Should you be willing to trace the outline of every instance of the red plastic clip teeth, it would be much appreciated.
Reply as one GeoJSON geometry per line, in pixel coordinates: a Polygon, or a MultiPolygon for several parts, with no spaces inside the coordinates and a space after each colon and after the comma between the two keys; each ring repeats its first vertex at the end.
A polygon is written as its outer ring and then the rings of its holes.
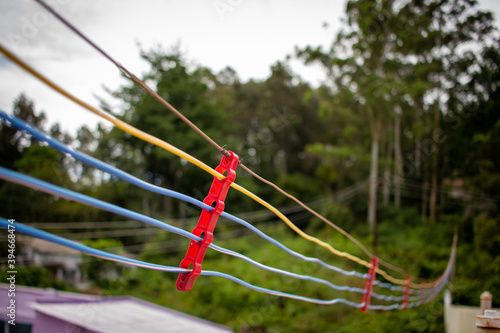
{"type": "Polygon", "coordinates": [[[364,304],[361,308],[361,312],[365,312],[368,307],[370,303],[370,299],[373,288],[373,282],[375,281],[376,271],[378,267],[378,258],[375,256],[370,262],[372,266],[369,270],[365,285],[364,290],[363,298],[361,303],[365,303],[364,304]]]}
{"type": "Polygon", "coordinates": [[[223,156],[219,165],[215,170],[223,175],[227,171],[226,178],[222,179],[214,178],[213,182],[208,195],[203,202],[211,207],[214,202],[216,203],[214,209],[210,211],[203,209],[197,224],[192,233],[197,236],[203,238],[199,242],[192,240],[190,244],[185,257],[180,264],[180,268],[188,269],[192,267],[192,271],[188,273],[180,273],[176,284],[178,291],[191,291],[196,278],[200,275],[202,268],[202,263],[208,246],[212,243],[213,237],[213,232],[219,216],[224,211],[224,201],[230,186],[236,178],[236,169],[239,163],[239,157],[229,150],[227,156],[223,156]]]}
{"type": "Polygon", "coordinates": [[[405,287],[403,299],[402,309],[403,311],[407,309],[408,307],[409,298],[410,286],[410,277],[411,276],[407,275],[405,281],[405,287]]]}

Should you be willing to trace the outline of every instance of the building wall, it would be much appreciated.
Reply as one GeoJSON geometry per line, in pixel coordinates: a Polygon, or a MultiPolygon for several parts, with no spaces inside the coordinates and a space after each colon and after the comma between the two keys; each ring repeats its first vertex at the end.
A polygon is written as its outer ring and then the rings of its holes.
{"type": "Polygon", "coordinates": [[[450,305],[445,309],[445,313],[446,333],[467,333],[474,332],[476,328],[475,320],[476,315],[480,314],[480,307],[464,306],[450,305]]]}
{"type": "MultiPolygon", "coordinates": [[[[15,288],[16,320],[16,324],[32,324],[34,321],[36,316],[35,311],[31,308],[30,304],[37,301],[49,300],[60,301],[66,300],[83,301],[100,300],[98,296],[73,293],[63,292],[50,289],[43,289],[18,285],[16,285],[15,288]]],[[[6,296],[9,294],[10,285],[8,284],[0,283],[0,308],[5,310],[9,306],[10,298],[6,296]]],[[[6,333],[9,330],[5,330],[7,326],[6,323],[4,329],[6,333]]],[[[6,316],[5,319],[9,319],[6,316]]],[[[0,328],[0,333],[2,332],[0,328]]],[[[77,332],[69,332],[73,333],[77,332]]]]}
{"type": "Polygon", "coordinates": [[[451,294],[447,291],[444,298],[445,307],[444,312],[446,333],[467,333],[476,332],[476,315],[481,314],[480,308],[471,306],[451,305],[451,294]]]}

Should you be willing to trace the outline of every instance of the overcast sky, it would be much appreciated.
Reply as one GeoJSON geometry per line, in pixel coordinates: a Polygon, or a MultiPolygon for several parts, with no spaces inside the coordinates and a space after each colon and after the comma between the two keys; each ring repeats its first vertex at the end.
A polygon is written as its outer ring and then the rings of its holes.
{"type": "MultiPolygon", "coordinates": [[[[340,26],[340,18],[344,16],[345,1],[325,0],[308,1],[302,0],[194,0],[189,1],[155,0],[141,1],[137,0],[45,0],[97,44],[136,75],[140,75],[148,69],[147,64],[140,59],[138,43],[146,50],[159,44],[168,49],[179,42],[188,59],[218,72],[227,66],[232,67],[243,81],[250,79],[265,79],[270,73],[270,66],[294,52],[295,46],[303,47],[307,45],[329,47],[340,26]]],[[[33,0],[0,0],[0,43],[18,55],[32,66],[78,97],[93,105],[98,106],[97,96],[113,101],[102,86],[115,90],[125,82],[115,67],[48,13],[33,0]]],[[[45,111],[51,123],[58,122],[64,130],[73,132],[82,125],[94,126],[101,119],[60,96],[5,59],[0,56],[0,109],[11,112],[14,99],[23,92],[35,102],[36,111],[45,111]]],[[[306,68],[297,61],[291,61],[292,69],[306,79],[316,85],[323,76],[319,68],[306,68]]],[[[494,12],[497,18],[500,14],[500,0],[479,0],[480,7],[494,12]]]]}

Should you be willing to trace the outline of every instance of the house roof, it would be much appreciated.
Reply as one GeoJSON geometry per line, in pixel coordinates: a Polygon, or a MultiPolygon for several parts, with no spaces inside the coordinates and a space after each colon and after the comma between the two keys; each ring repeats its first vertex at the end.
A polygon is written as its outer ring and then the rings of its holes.
{"type": "MultiPolygon", "coordinates": [[[[27,305],[32,302],[42,302],[50,300],[53,301],[70,301],[75,302],[96,301],[102,299],[99,296],[68,292],[59,291],[49,288],[43,289],[41,288],[29,287],[16,284],[16,319],[21,323],[31,323],[35,317],[35,311],[27,305]]],[[[9,297],[3,297],[3,295],[7,295],[10,285],[8,284],[0,283],[0,303],[0,308],[3,309],[9,305],[9,297]]]]}
{"type": "MultiPolygon", "coordinates": [[[[149,333],[162,332],[182,332],[189,331],[215,333],[232,331],[227,327],[217,324],[130,296],[118,296],[108,297],[38,288],[16,285],[16,322],[30,324],[34,323],[38,312],[50,317],[68,322],[95,332],[145,332],[149,333]]],[[[0,295],[7,295],[9,288],[9,284],[0,283],[0,295]]],[[[9,304],[9,297],[0,297],[0,308],[5,309],[9,304]]]]}
{"type": "Polygon", "coordinates": [[[222,326],[191,316],[169,309],[161,307],[131,297],[124,299],[116,299],[87,302],[70,303],[66,302],[60,303],[35,303],[31,304],[32,308],[39,312],[44,314],[92,331],[107,333],[138,332],[145,331],[149,333],[162,332],[186,332],[190,331],[212,333],[232,332],[229,328],[222,326]]]}
{"type": "MultiPolygon", "coordinates": [[[[50,255],[61,255],[70,256],[81,257],[82,252],[62,245],[47,241],[42,239],[30,237],[23,237],[22,240],[25,245],[38,252],[43,254],[50,255]]],[[[126,251],[122,249],[120,254],[130,258],[135,258],[135,255],[126,251]]],[[[80,241],[76,243],[81,243],[80,241]]]]}
{"type": "Polygon", "coordinates": [[[46,241],[42,239],[29,237],[23,242],[34,250],[41,253],[52,254],[57,254],[69,256],[75,256],[80,257],[81,253],[80,251],[61,245],[46,241]]]}

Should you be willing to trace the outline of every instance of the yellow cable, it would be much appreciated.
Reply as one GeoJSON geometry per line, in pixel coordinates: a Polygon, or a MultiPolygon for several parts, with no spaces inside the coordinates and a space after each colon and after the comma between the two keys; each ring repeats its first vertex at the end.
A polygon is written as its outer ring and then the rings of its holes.
{"type": "MultiPolygon", "coordinates": [[[[311,236],[304,232],[295,225],[284,215],[277,209],[273,206],[256,195],[237,184],[233,183],[231,186],[242,193],[248,196],[254,200],[270,210],[278,216],[282,220],[293,230],[302,237],[323,247],[326,248],[336,255],[342,257],[344,257],[348,259],[358,263],[368,268],[372,268],[371,264],[363,260],[358,257],[352,255],[335,249],[331,245],[311,236]]],[[[393,278],[393,277],[383,270],[377,268],[376,272],[382,276],[387,280],[395,284],[405,285],[406,281],[405,280],[393,278]]],[[[423,284],[410,283],[411,288],[421,288],[423,284]]]]}
{"type": "MultiPolygon", "coordinates": [[[[143,140],[153,144],[170,152],[188,161],[214,176],[220,179],[224,179],[225,177],[210,167],[189,154],[166,142],[160,139],[142,131],[115,117],[107,112],[99,110],[74,96],[57,85],[31,67],[9,51],[0,44],[0,51],[8,57],[12,61],[56,91],[84,108],[101,117],[109,121],[122,130],[143,140]]],[[[273,206],[256,195],[235,183],[232,183],[231,186],[242,193],[248,196],[273,212],[293,230],[302,237],[327,249],[337,256],[344,257],[368,268],[371,268],[371,264],[353,255],[335,249],[331,245],[305,233],[291,222],[289,219],[273,206]]],[[[386,272],[378,268],[376,272],[392,283],[402,285],[406,284],[405,280],[395,278],[391,276],[386,272]]],[[[421,288],[423,284],[410,283],[412,288],[421,288]]]]}
{"type": "Polygon", "coordinates": [[[0,52],[4,53],[6,56],[18,65],[56,91],[84,108],[101,117],[109,121],[122,130],[137,137],[167,150],[182,158],[183,158],[196,165],[219,179],[224,179],[225,177],[197,159],[174,146],[166,142],[140,130],[119,119],[107,112],[99,110],[74,96],[60,87],[38,72],[2,46],[0,44],[0,52]]]}

